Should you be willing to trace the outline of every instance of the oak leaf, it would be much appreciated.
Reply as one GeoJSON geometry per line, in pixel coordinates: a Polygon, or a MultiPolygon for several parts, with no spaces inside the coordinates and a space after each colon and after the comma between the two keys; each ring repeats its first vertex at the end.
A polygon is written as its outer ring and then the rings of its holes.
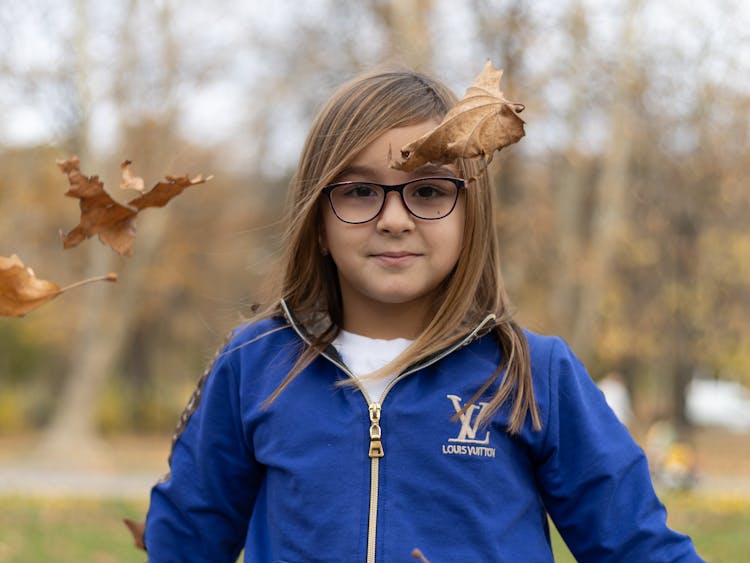
{"type": "MultiPolygon", "coordinates": [[[[80,223],[63,237],[63,245],[66,249],[76,246],[89,237],[97,234],[101,241],[122,255],[131,255],[136,229],[135,220],[138,213],[147,207],[162,207],[188,187],[208,181],[212,177],[204,178],[200,175],[192,179],[187,176],[176,177],[170,176],[159,182],[150,190],[124,204],[118,203],[105,190],[98,176],[87,177],[81,173],[79,159],[75,156],[68,160],[58,161],[59,168],[67,175],[70,186],[64,195],[79,199],[81,214],[80,223]]],[[[131,161],[125,161],[121,164],[122,178],[121,187],[139,190],[143,183],[142,179],[134,176],[130,169],[131,161]]]]}
{"type": "Polygon", "coordinates": [[[391,167],[405,171],[412,171],[428,163],[439,164],[449,164],[460,158],[466,159],[481,158],[485,159],[485,164],[489,164],[495,152],[520,140],[524,135],[524,122],[518,115],[525,107],[521,104],[508,101],[498,87],[503,71],[494,68],[489,59],[483,70],[476,78],[463,97],[444,117],[440,124],[416,140],[401,148],[401,161],[391,161],[391,167]]]}
{"type": "Polygon", "coordinates": [[[13,316],[20,317],[49,301],[71,288],[94,281],[116,281],[117,277],[114,273],[98,278],[94,278],[62,288],[50,281],[38,279],[31,268],[25,266],[18,256],[14,254],[9,257],[0,256],[0,316],[13,316]]]}

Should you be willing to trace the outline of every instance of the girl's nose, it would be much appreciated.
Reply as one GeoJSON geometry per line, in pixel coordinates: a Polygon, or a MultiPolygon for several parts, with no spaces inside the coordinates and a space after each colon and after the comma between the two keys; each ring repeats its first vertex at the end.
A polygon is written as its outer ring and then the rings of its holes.
{"type": "Polygon", "coordinates": [[[383,207],[377,218],[377,227],[379,231],[391,233],[399,233],[408,231],[414,228],[414,218],[405,206],[399,194],[395,192],[387,193],[383,207]]]}

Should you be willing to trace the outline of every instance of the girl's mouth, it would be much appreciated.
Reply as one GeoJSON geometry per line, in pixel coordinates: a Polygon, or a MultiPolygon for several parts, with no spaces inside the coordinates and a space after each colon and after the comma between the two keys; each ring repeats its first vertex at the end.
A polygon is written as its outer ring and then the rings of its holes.
{"type": "Polygon", "coordinates": [[[380,263],[386,266],[401,266],[409,264],[418,258],[420,254],[405,251],[403,252],[387,252],[370,255],[380,263]]]}

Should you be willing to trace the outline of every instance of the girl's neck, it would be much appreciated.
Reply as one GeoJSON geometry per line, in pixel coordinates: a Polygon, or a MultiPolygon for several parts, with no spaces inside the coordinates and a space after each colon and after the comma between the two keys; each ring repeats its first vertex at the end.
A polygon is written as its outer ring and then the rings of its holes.
{"type": "Polygon", "coordinates": [[[352,333],[372,338],[389,340],[397,338],[403,338],[414,340],[421,332],[424,326],[425,311],[421,307],[417,308],[402,304],[386,304],[380,303],[375,307],[345,307],[343,316],[342,329],[352,333]]]}

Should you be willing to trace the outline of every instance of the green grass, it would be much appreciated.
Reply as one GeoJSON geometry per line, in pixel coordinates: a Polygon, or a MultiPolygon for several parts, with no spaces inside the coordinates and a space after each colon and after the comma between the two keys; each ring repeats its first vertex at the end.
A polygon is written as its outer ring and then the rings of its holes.
{"type": "MultiPolygon", "coordinates": [[[[727,494],[710,496],[702,494],[683,492],[662,493],[661,498],[667,508],[669,527],[691,537],[699,554],[707,561],[714,563],[735,563],[747,560],[750,549],[750,497],[727,494]]],[[[570,553],[557,531],[553,529],[552,540],[556,563],[574,563],[575,559],[570,553]]]]}
{"type": "MultiPolygon", "coordinates": [[[[44,561],[87,563],[143,563],[146,559],[145,554],[133,547],[132,538],[122,522],[122,518],[142,519],[146,507],[142,504],[127,501],[105,500],[51,499],[16,497],[2,497],[0,503],[0,563],[36,563],[44,561]]],[[[745,560],[750,550],[750,499],[733,496],[710,497],[686,493],[670,493],[662,497],[668,509],[670,526],[691,536],[703,558],[714,563],[732,563],[745,560]]],[[[556,561],[560,563],[575,562],[556,532],[552,537],[556,561]]]]}
{"type": "Polygon", "coordinates": [[[727,563],[747,561],[750,553],[750,499],[746,496],[727,494],[712,497],[678,493],[674,493],[662,498],[668,510],[670,526],[692,537],[699,554],[712,563],[727,563]]]}
{"type": "Polygon", "coordinates": [[[122,522],[122,518],[142,519],[146,507],[132,502],[66,499],[48,499],[13,497],[0,498],[0,563],[37,563],[45,561],[99,563],[143,563],[146,559],[145,553],[134,548],[131,535],[122,522]]]}

